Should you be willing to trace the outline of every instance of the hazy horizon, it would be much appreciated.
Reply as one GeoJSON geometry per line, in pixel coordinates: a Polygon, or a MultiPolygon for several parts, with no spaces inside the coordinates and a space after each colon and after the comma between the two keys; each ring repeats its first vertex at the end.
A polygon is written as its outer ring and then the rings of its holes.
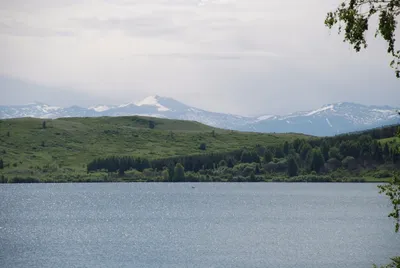
{"type": "MultiPolygon", "coordinates": [[[[78,106],[86,108],[96,107],[102,105],[113,106],[117,106],[130,103],[136,103],[141,101],[145,98],[151,96],[157,96],[163,98],[171,98],[177,101],[195,108],[201,109],[210,112],[218,112],[220,111],[215,111],[194,105],[190,105],[183,101],[166,95],[152,94],[144,97],[130,100],[122,102],[97,102],[93,101],[88,104],[81,103],[82,98],[76,98],[77,102],[66,103],[63,101],[58,101],[52,102],[53,97],[47,98],[43,95],[38,95],[37,97],[33,97],[30,101],[22,102],[19,100],[13,103],[7,103],[1,100],[0,101],[0,106],[17,106],[33,104],[38,103],[65,108],[73,106],[78,106]],[[39,98],[43,97],[48,100],[46,101],[39,98]]],[[[318,109],[324,106],[341,103],[348,102],[362,105],[371,106],[389,106],[393,108],[398,108],[400,105],[390,105],[383,103],[379,104],[375,103],[363,103],[355,101],[348,101],[344,100],[330,103],[322,103],[318,106],[311,106],[305,109],[289,111],[285,113],[250,113],[244,114],[225,112],[219,112],[221,113],[232,114],[241,116],[245,116],[254,117],[268,115],[285,115],[298,112],[304,112],[318,109]]],[[[59,89],[58,94],[61,92],[67,93],[71,93],[71,91],[59,89]]],[[[86,97],[85,102],[90,101],[90,96],[82,95],[86,97]]],[[[0,82],[2,78],[0,75],[0,82]]],[[[10,80],[15,82],[17,80],[10,80]]],[[[33,92],[37,92],[36,90],[33,92]]],[[[93,98],[94,100],[97,98],[93,98]]]]}

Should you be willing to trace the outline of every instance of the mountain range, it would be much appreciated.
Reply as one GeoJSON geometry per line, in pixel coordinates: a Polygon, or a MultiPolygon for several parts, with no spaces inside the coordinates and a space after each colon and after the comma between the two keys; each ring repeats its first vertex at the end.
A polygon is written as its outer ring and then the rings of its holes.
{"type": "Polygon", "coordinates": [[[387,125],[398,124],[400,117],[397,112],[397,108],[388,106],[370,106],[348,102],[344,102],[325,105],[317,109],[292,113],[285,115],[242,116],[230,114],[211,112],[189,106],[171,98],[156,96],[150,96],[138,102],[119,105],[99,105],[86,108],[77,106],[59,107],[37,102],[25,105],[0,106],[0,119],[29,117],[42,118],[79,117],[120,116],[136,115],[196,121],[216,127],[235,130],[257,132],[271,132],[282,133],[293,132],[319,136],[329,136],[387,125]]]}

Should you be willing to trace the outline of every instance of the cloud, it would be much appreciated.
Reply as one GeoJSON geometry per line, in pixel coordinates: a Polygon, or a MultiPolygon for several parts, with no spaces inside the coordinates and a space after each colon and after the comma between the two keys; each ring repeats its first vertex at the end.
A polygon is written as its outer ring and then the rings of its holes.
{"type": "Polygon", "coordinates": [[[64,8],[76,4],[83,2],[79,0],[63,0],[59,1],[49,0],[31,0],[27,1],[23,0],[14,0],[12,1],[0,1],[0,9],[4,11],[11,12],[15,11],[19,12],[30,13],[35,13],[44,9],[64,8]]]}
{"type": "Polygon", "coordinates": [[[101,31],[114,31],[118,30],[122,31],[126,34],[136,37],[140,36],[143,37],[153,37],[162,38],[173,35],[178,36],[184,32],[185,28],[182,26],[175,25],[172,21],[166,18],[159,17],[153,18],[142,15],[134,18],[129,18],[125,19],[121,18],[99,19],[97,18],[83,19],[79,21],[82,26],[88,29],[93,29],[101,31]]]}
{"type": "MultiPolygon", "coordinates": [[[[385,52],[384,43],[378,40],[371,40],[368,50],[357,54],[334,32],[330,32],[324,25],[325,14],[339,5],[336,0],[285,0],[131,0],[97,0],[89,1],[67,0],[32,0],[28,1],[17,0],[13,1],[0,1],[0,74],[15,77],[49,87],[74,89],[104,103],[111,101],[115,103],[139,99],[149,94],[157,94],[176,98],[198,107],[217,111],[248,114],[253,113],[281,113],[314,107],[330,102],[347,100],[365,102],[393,103],[399,96],[398,83],[388,65],[390,61],[385,52]]],[[[62,98],[70,103],[72,98],[62,98]]]]}
{"type": "Polygon", "coordinates": [[[255,52],[251,53],[241,52],[235,52],[231,53],[227,52],[210,52],[206,53],[180,53],[158,54],[135,54],[129,55],[134,57],[155,58],[175,58],[179,59],[202,60],[239,60],[246,59],[261,60],[259,61],[265,60],[266,57],[279,57],[279,55],[273,53],[267,52],[255,52]]]}
{"type": "Polygon", "coordinates": [[[17,23],[8,23],[0,22],[0,35],[18,36],[37,37],[50,37],[54,36],[61,37],[70,37],[75,36],[73,32],[60,29],[59,30],[53,29],[39,28],[31,27],[25,24],[16,22],[17,23]]]}

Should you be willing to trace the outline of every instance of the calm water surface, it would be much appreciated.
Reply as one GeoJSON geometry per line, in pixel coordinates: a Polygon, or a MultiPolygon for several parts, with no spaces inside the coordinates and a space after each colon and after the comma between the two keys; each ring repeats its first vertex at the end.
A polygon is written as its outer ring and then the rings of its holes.
{"type": "Polygon", "coordinates": [[[372,263],[386,264],[390,257],[400,253],[400,235],[394,235],[394,223],[386,217],[391,207],[387,198],[379,194],[376,184],[282,184],[276,183],[254,184],[143,184],[137,183],[121,184],[50,184],[0,185],[0,267],[6,268],[11,267],[129,267],[152,268],[169,267],[173,268],[188,267],[269,267],[284,268],[299,267],[322,268],[345,267],[360,268],[371,267],[372,263]]]}

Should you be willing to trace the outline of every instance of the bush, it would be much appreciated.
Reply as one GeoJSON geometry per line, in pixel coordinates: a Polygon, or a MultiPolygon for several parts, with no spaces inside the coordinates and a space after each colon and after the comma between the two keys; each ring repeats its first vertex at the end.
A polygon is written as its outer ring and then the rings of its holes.
{"type": "Polygon", "coordinates": [[[253,175],[254,177],[254,170],[256,170],[251,167],[248,166],[244,168],[242,172],[242,175],[248,177],[246,176],[250,176],[253,175]]]}
{"type": "Polygon", "coordinates": [[[206,150],[206,144],[205,143],[201,143],[199,147],[200,150],[206,150]]]}
{"type": "Polygon", "coordinates": [[[193,172],[188,172],[185,174],[185,178],[187,182],[198,182],[200,181],[200,177],[198,176],[199,175],[193,172]]]}
{"type": "Polygon", "coordinates": [[[380,170],[376,172],[373,175],[374,178],[389,178],[393,176],[393,175],[390,171],[386,170],[380,170]]]}
{"type": "Polygon", "coordinates": [[[144,178],[148,180],[148,179],[156,177],[157,173],[157,172],[150,168],[145,168],[147,169],[144,169],[142,173],[144,178]]]}
{"type": "Polygon", "coordinates": [[[265,181],[272,181],[273,179],[273,178],[270,174],[266,174],[263,179],[265,181]]]}
{"type": "Polygon", "coordinates": [[[148,125],[150,129],[154,129],[155,127],[155,122],[151,120],[149,120],[148,125]]]}
{"type": "Polygon", "coordinates": [[[258,163],[240,163],[236,165],[235,165],[232,170],[233,174],[247,176],[249,176],[251,172],[255,172],[257,164],[258,163]]]}
{"type": "Polygon", "coordinates": [[[335,158],[330,158],[327,162],[326,167],[327,165],[328,170],[336,170],[336,169],[341,167],[342,163],[342,162],[335,158]]]}
{"type": "Polygon", "coordinates": [[[363,178],[352,178],[347,181],[354,183],[359,183],[367,181],[363,178]]]}
{"type": "Polygon", "coordinates": [[[213,175],[221,176],[229,174],[232,174],[233,172],[233,170],[232,169],[225,166],[223,166],[219,167],[219,168],[212,171],[213,175]]]}
{"type": "Polygon", "coordinates": [[[199,176],[200,183],[201,182],[211,182],[214,180],[208,175],[203,175],[199,176]]]}
{"type": "Polygon", "coordinates": [[[127,177],[123,180],[130,179],[132,181],[143,180],[144,178],[144,177],[143,173],[134,169],[130,170],[125,172],[125,177],[127,177]]]}
{"type": "Polygon", "coordinates": [[[348,156],[343,159],[342,163],[344,167],[351,170],[356,168],[357,166],[357,162],[354,157],[350,156],[348,156]]]}
{"type": "Polygon", "coordinates": [[[310,175],[304,175],[287,178],[283,181],[288,182],[331,182],[333,181],[331,177],[330,176],[316,175],[308,174],[310,175]]]}
{"type": "Polygon", "coordinates": [[[233,177],[231,182],[247,182],[248,180],[246,177],[242,176],[235,176],[233,177]]]}
{"type": "Polygon", "coordinates": [[[13,177],[15,178],[10,178],[8,179],[8,183],[39,183],[40,181],[39,179],[30,177],[13,177]]]}
{"type": "Polygon", "coordinates": [[[264,170],[265,170],[269,172],[286,172],[288,167],[288,163],[286,159],[285,159],[275,163],[276,162],[271,162],[267,164],[264,165],[264,170]]]}
{"type": "Polygon", "coordinates": [[[256,175],[255,178],[254,182],[263,182],[265,179],[265,177],[261,175],[256,175]]]}

